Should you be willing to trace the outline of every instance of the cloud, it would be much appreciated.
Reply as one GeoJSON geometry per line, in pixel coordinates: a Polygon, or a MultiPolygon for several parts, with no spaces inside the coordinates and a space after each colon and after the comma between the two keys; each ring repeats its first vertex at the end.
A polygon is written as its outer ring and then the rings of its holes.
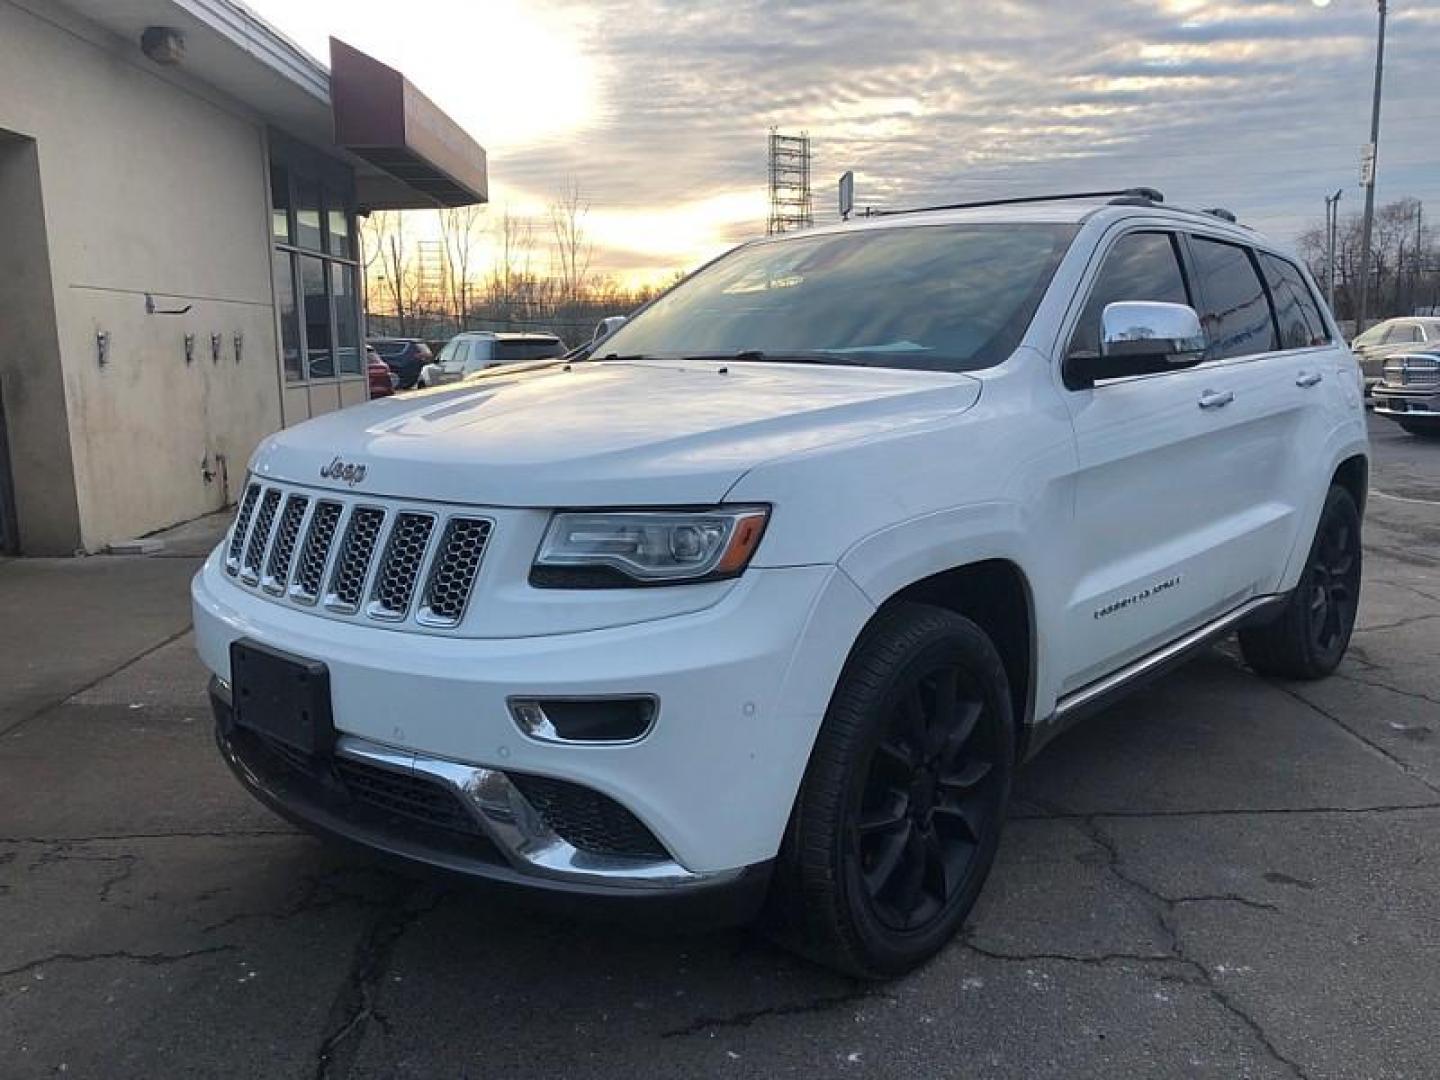
{"type": "MultiPolygon", "coordinates": [[[[1320,215],[1323,195],[1344,186],[1357,204],[1358,150],[1367,137],[1375,25],[1374,5],[1356,2],[1317,9],[1305,0],[827,0],[530,0],[525,9],[537,25],[563,28],[564,50],[553,57],[533,48],[533,77],[542,85],[557,64],[583,64],[585,101],[572,110],[574,123],[555,123],[553,94],[530,136],[488,142],[492,174],[512,191],[540,202],[573,178],[587,194],[604,240],[595,264],[619,270],[692,265],[740,237],[763,231],[767,128],[810,132],[817,218],[833,220],[836,177],[854,168],[859,202],[888,207],[1033,192],[1151,184],[1182,204],[1226,206],[1283,240],[1320,215]]],[[[1416,195],[1440,206],[1440,109],[1432,90],[1440,0],[1392,4],[1379,198],[1416,195]]],[[[505,48],[506,27],[476,4],[450,16],[443,35],[428,27],[425,70],[410,73],[427,90],[429,73],[505,48]]],[[[527,81],[521,78],[504,96],[507,132],[526,131],[527,81]]],[[[285,27],[287,9],[277,2],[271,15],[285,27]]],[[[436,93],[443,108],[457,108],[449,94],[436,93]]],[[[327,17],[355,18],[338,5],[327,17]]]]}

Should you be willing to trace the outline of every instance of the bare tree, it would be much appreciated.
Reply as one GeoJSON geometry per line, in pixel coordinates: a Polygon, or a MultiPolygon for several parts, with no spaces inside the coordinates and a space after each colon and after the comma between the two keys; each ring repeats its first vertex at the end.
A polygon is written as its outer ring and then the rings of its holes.
{"type": "Polygon", "coordinates": [[[494,231],[495,255],[487,284],[487,300],[494,316],[509,321],[523,320],[537,298],[538,283],[531,269],[535,244],[533,223],[527,219],[515,216],[507,206],[502,212],[494,231]]]}
{"type": "Polygon", "coordinates": [[[474,305],[473,255],[482,219],[482,205],[473,204],[462,207],[440,210],[440,227],[445,267],[445,292],[450,315],[454,318],[457,330],[464,330],[466,316],[474,305]]]}
{"type": "Polygon", "coordinates": [[[554,243],[552,272],[564,303],[573,304],[579,299],[586,285],[593,254],[593,243],[589,240],[583,221],[589,210],[589,203],[583,198],[578,181],[571,179],[564,191],[550,204],[550,217],[554,243]]]}
{"type": "Polygon", "coordinates": [[[415,314],[418,299],[419,277],[406,227],[406,215],[396,211],[373,211],[366,220],[363,229],[362,241],[366,254],[367,298],[371,298],[371,305],[390,309],[381,313],[396,316],[402,333],[408,333],[415,314]],[[380,303],[376,305],[374,298],[378,295],[380,303]]]}
{"type": "MultiPolygon", "coordinates": [[[[1377,317],[1404,314],[1440,303],[1440,248],[1433,243],[1420,200],[1405,198],[1382,205],[1376,212],[1369,273],[1373,312],[1377,317]]],[[[1339,221],[1336,246],[1336,316],[1342,318],[1353,317],[1359,290],[1362,222],[1360,214],[1349,214],[1339,221]]],[[[1296,244],[1301,255],[1318,281],[1326,280],[1326,248],[1324,226],[1315,226],[1302,233],[1296,244]]]]}

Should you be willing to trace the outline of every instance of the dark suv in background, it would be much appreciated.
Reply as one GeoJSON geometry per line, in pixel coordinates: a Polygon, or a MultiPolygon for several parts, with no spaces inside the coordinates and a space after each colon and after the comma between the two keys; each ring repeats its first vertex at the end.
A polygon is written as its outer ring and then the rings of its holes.
{"type": "Polygon", "coordinates": [[[398,338],[370,338],[368,344],[397,376],[397,389],[409,389],[414,388],[422,368],[432,360],[433,354],[429,345],[420,339],[398,338]]]}

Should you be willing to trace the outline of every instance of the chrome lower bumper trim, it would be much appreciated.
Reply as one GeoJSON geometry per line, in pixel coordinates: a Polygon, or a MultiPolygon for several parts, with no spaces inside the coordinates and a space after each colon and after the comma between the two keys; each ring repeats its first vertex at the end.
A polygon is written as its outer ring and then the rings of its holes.
{"type": "Polygon", "coordinates": [[[718,884],[739,876],[744,871],[691,872],[676,861],[634,858],[581,851],[553,832],[504,772],[394,748],[349,735],[341,735],[335,746],[336,755],[402,774],[418,775],[439,783],[453,793],[514,868],[523,874],[577,884],[643,889],[668,889],[718,884]]]}
{"type": "Polygon", "coordinates": [[[241,752],[231,736],[231,689],[227,680],[211,679],[210,693],[216,714],[218,743],[232,770],[260,799],[293,820],[391,854],[473,876],[556,886],[566,890],[611,895],[699,891],[740,882],[754,867],[698,873],[672,859],[653,859],[581,851],[553,831],[503,771],[407,751],[347,734],[338,735],[333,755],[403,775],[419,776],[437,783],[451,792],[506,863],[484,863],[470,858],[416,847],[398,838],[347,821],[331,808],[311,802],[287,784],[267,780],[241,752]]]}

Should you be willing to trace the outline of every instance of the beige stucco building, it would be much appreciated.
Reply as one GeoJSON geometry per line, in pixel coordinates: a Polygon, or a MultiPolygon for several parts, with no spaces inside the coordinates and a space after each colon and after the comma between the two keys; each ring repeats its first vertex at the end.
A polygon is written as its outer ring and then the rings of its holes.
{"type": "Polygon", "coordinates": [[[435,207],[485,200],[484,151],[395,72],[334,41],[330,71],[233,0],[0,0],[0,306],[0,548],[37,555],[90,551],[213,511],[232,501],[255,443],[270,431],[366,398],[357,215],[373,208],[435,207]]]}

